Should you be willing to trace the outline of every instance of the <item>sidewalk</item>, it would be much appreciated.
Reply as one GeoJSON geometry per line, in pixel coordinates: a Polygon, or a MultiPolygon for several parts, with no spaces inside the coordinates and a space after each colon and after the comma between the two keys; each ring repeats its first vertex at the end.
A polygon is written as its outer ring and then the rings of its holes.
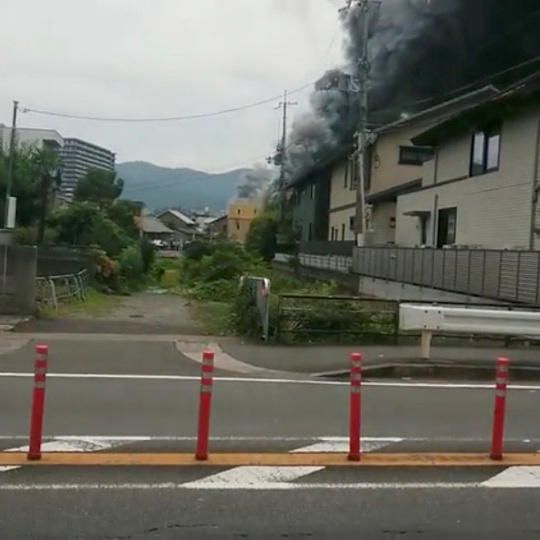
{"type": "Polygon", "coordinates": [[[515,367],[533,367],[540,368],[540,348],[512,348],[496,347],[492,348],[456,347],[432,347],[432,360],[427,361],[420,358],[420,346],[276,346],[224,342],[219,344],[224,351],[237,360],[265,369],[312,374],[350,369],[349,353],[358,351],[364,353],[364,366],[380,366],[399,363],[410,364],[414,363],[425,364],[446,364],[476,367],[481,366],[495,366],[495,361],[498,356],[505,356],[511,359],[515,367]]]}

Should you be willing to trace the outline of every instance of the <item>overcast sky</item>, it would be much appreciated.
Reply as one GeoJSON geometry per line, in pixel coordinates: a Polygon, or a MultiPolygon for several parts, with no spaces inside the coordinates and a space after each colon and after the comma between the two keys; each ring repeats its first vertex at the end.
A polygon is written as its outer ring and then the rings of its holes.
{"type": "MultiPolygon", "coordinates": [[[[254,102],[279,94],[286,88],[294,89],[314,80],[328,68],[342,63],[341,34],[336,11],[346,2],[340,0],[2,0],[0,123],[10,124],[12,100],[17,99],[26,107],[70,113],[111,117],[160,117],[209,112],[254,102]]],[[[116,152],[118,161],[144,160],[167,166],[187,166],[209,171],[219,171],[252,164],[270,154],[277,140],[280,114],[271,103],[250,110],[209,119],[167,123],[127,124],[71,120],[28,113],[20,115],[19,126],[55,128],[64,136],[75,136],[107,147],[116,152]]],[[[292,96],[300,103],[291,113],[296,115],[307,106],[309,89],[292,96]]]]}

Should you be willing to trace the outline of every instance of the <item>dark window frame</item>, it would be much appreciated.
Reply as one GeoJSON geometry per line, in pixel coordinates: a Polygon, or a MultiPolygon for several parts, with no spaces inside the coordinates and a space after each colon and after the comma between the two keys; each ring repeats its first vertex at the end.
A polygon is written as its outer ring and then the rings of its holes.
{"type": "Polygon", "coordinates": [[[398,165],[423,166],[425,162],[430,161],[434,156],[434,152],[433,148],[425,146],[404,145],[400,145],[399,150],[398,165]],[[408,152],[411,157],[405,156],[408,152]],[[415,154],[415,157],[412,157],[411,154],[415,154]]]}
{"type": "Polygon", "coordinates": [[[502,127],[501,122],[493,125],[476,130],[472,133],[470,153],[469,174],[470,177],[476,177],[498,171],[500,167],[502,139],[502,127]],[[497,165],[489,167],[491,144],[497,140],[497,165]],[[482,136],[481,149],[481,163],[476,161],[477,141],[482,136]]]}

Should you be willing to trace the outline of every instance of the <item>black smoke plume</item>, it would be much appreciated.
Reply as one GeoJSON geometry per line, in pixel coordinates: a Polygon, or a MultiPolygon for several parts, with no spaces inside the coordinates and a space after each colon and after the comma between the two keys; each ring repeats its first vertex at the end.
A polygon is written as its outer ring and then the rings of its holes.
{"type": "MultiPolygon", "coordinates": [[[[540,0],[383,0],[379,8],[371,10],[369,22],[369,44],[371,69],[370,102],[370,124],[375,127],[395,120],[405,113],[414,113],[488,84],[502,87],[540,69],[540,59],[530,61],[540,55],[540,0]],[[514,67],[524,62],[528,63],[520,68],[514,67]]],[[[342,14],[346,63],[342,71],[336,70],[324,75],[315,88],[311,100],[311,112],[294,122],[290,135],[288,176],[291,181],[318,163],[337,147],[352,137],[357,119],[357,94],[340,90],[339,73],[356,75],[361,51],[363,34],[363,15],[355,0],[351,11],[342,14]]]]}

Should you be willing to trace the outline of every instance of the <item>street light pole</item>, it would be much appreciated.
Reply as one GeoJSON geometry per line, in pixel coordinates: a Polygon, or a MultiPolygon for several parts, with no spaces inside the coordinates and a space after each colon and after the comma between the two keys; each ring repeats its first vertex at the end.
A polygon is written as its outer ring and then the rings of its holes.
{"type": "Polygon", "coordinates": [[[9,157],[7,176],[6,195],[4,209],[4,220],[6,228],[8,227],[9,206],[13,181],[13,175],[15,158],[16,154],[15,150],[16,144],[16,132],[18,108],[19,102],[15,100],[13,103],[13,113],[11,131],[10,136],[9,157]]]}

